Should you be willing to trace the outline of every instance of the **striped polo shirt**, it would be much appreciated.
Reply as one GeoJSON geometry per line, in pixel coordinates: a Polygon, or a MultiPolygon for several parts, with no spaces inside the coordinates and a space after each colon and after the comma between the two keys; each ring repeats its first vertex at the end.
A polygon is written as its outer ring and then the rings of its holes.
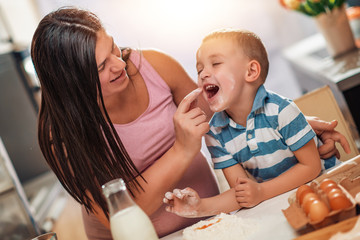
{"type": "MultiPolygon", "coordinates": [[[[269,91],[268,92],[262,84],[258,90],[250,113],[247,118],[246,127],[239,125],[230,118],[225,111],[215,113],[210,122],[210,131],[205,135],[205,140],[213,161],[215,169],[221,169],[229,167],[239,163],[260,182],[269,180],[278,176],[292,167],[299,162],[292,152],[301,148],[313,138],[318,142],[316,135],[297,106],[292,101],[273,92],[269,91]]],[[[322,162],[322,169],[327,169],[336,165],[338,161],[333,157],[322,162]]]]}

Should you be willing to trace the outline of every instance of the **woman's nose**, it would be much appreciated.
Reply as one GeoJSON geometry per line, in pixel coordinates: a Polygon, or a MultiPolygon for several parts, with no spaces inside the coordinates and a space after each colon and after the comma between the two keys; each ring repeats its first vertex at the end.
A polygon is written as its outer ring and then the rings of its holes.
{"type": "Polygon", "coordinates": [[[123,58],[118,57],[114,55],[113,54],[112,59],[111,71],[114,72],[120,71],[125,68],[126,64],[122,59],[123,58]]]}

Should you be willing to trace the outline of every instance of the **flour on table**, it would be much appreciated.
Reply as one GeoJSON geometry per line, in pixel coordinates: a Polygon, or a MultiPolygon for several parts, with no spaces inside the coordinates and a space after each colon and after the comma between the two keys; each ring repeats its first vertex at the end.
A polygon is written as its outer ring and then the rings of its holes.
{"type": "Polygon", "coordinates": [[[235,215],[231,215],[223,213],[217,216],[207,220],[202,220],[195,224],[184,229],[183,234],[183,240],[242,240],[247,239],[254,233],[258,227],[257,221],[253,219],[243,219],[235,215]]]}

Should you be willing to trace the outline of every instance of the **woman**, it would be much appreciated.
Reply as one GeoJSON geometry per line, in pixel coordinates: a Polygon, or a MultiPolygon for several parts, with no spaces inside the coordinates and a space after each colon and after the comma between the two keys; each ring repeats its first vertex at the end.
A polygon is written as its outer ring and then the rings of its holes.
{"type": "MultiPolygon", "coordinates": [[[[219,193],[213,173],[205,158],[200,152],[201,138],[208,130],[208,120],[212,113],[200,97],[197,108],[192,103],[200,93],[195,91],[184,98],[187,94],[196,89],[196,85],[176,61],[163,53],[151,50],[136,51],[129,49],[119,49],[93,13],[74,8],[63,8],[49,14],[43,18],[34,34],[31,49],[31,54],[37,74],[41,83],[42,97],[38,129],[39,144],[46,160],[65,188],[83,207],[84,226],[89,239],[111,239],[106,202],[101,193],[101,185],[115,178],[123,178],[136,202],[150,217],[160,237],[180,229],[199,220],[182,218],[166,212],[162,203],[163,194],[171,189],[189,186],[198,191],[201,197],[208,197],[219,193]]],[[[347,143],[341,134],[330,130],[330,139],[339,138],[340,143],[347,143]]],[[[321,130],[326,130],[325,126],[333,130],[334,125],[315,120],[321,130]]],[[[332,141],[325,150],[326,154],[332,154],[337,151],[332,141]]]]}

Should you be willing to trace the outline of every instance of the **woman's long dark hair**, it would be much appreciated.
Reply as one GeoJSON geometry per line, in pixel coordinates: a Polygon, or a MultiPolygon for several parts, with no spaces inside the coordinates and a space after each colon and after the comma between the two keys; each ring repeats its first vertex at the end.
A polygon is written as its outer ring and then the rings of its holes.
{"type": "Polygon", "coordinates": [[[85,206],[88,211],[94,211],[93,203],[86,193],[87,190],[108,217],[106,202],[102,195],[100,186],[105,183],[115,178],[123,178],[132,194],[134,189],[139,190],[140,184],[135,178],[139,173],[127,153],[108,115],[104,105],[95,57],[95,52],[97,32],[103,30],[100,20],[91,12],[75,8],[62,8],[49,14],[42,19],[37,28],[32,39],[31,54],[35,69],[41,84],[41,90],[42,96],[38,122],[38,138],[40,147],[47,162],[64,187],[77,201],[85,206]]]}

